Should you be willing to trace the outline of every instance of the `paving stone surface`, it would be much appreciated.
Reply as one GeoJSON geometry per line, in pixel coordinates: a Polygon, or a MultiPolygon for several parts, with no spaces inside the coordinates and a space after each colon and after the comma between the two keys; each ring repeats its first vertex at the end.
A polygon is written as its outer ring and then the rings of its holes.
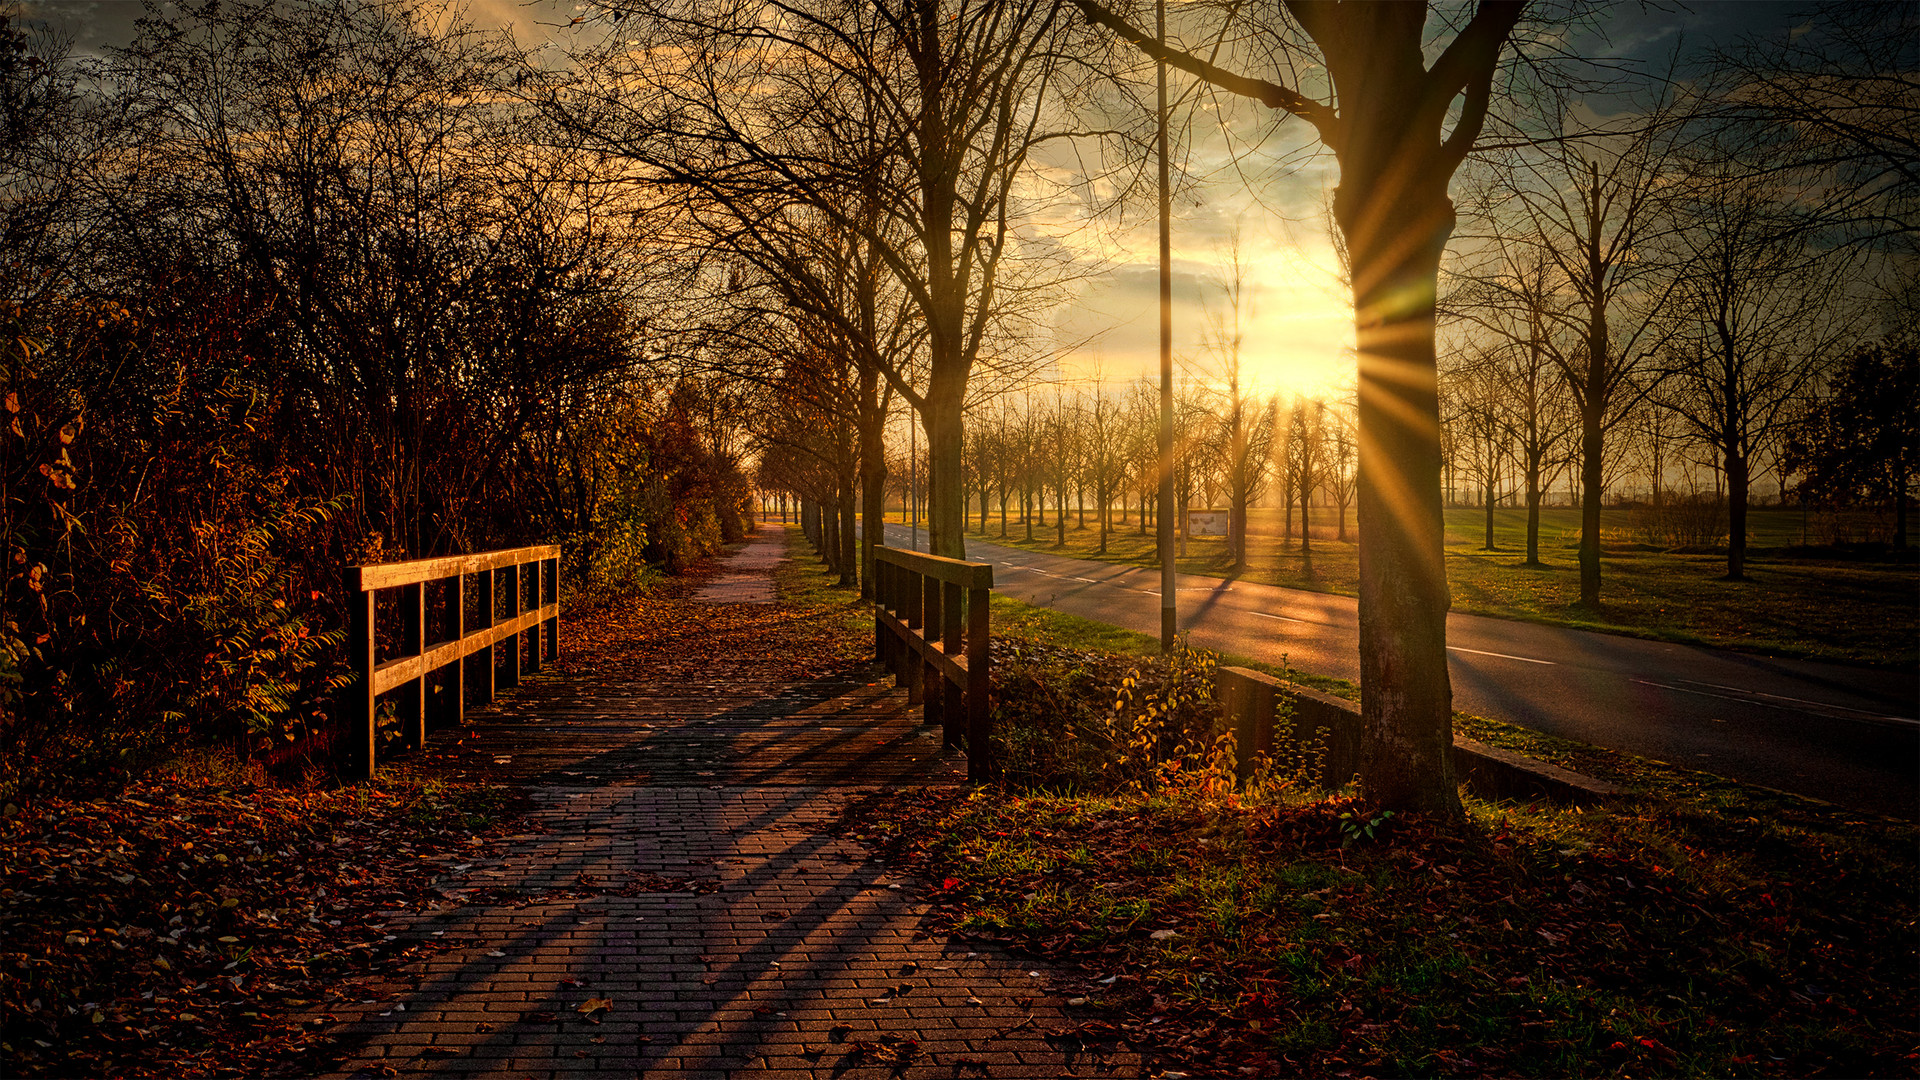
{"type": "Polygon", "coordinates": [[[875,670],[784,687],[733,684],[718,672],[709,684],[660,687],[543,675],[486,711],[458,735],[529,792],[533,826],[495,858],[448,866],[448,907],[396,917],[386,928],[399,942],[432,938],[449,948],[413,965],[382,999],[331,1011],[351,1059],[330,1079],[387,1076],[505,1077],[1036,1078],[1146,1076],[1150,1071],[1134,1051],[1057,1036],[1081,1022],[1062,1001],[1071,988],[1037,965],[930,934],[913,890],[839,825],[847,802],[880,786],[957,782],[965,766],[875,670]]]}

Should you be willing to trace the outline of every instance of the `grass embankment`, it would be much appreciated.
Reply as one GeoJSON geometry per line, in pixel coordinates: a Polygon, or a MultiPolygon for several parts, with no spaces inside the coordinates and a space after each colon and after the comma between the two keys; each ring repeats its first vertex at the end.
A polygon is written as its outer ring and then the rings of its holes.
{"type": "MultiPolygon", "coordinates": [[[[1366,1074],[1848,1076],[1913,1074],[1920,1065],[1920,930],[1916,930],[1916,828],[1472,717],[1455,718],[1463,733],[1637,788],[1637,797],[1614,808],[1582,811],[1466,800],[1467,817],[1449,822],[1402,814],[1382,821],[1372,840],[1352,834],[1386,810],[1344,792],[1328,796],[1279,779],[1235,793],[1194,767],[1153,786],[1111,763],[1117,750],[1099,735],[1123,678],[1140,669],[1146,686],[1169,685],[1153,639],[996,597],[996,718],[1000,747],[1026,783],[882,796],[855,810],[854,827],[925,882],[938,925],[1059,962],[1085,1022],[1062,1036],[1152,1046],[1198,1076],[1366,1074]]],[[[1192,730],[1182,749],[1207,747],[1212,731],[1192,730]]],[[[1351,685],[1312,680],[1337,694],[1351,685]]]]}
{"type": "MultiPolygon", "coordinates": [[[[1454,610],[1649,638],[1890,667],[1911,667],[1920,662],[1920,565],[1787,557],[1778,549],[1799,539],[1798,513],[1755,511],[1755,546],[1745,582],[1726,582],[1724,555],[1661,552],[1630,541],[1624,511],[1606,511],[1601,605],[1597,610],[1579,606],[1577,510],[1543,510],[1540,567],[1525,567],[1525,511],[1496,510],[1495,551],[1483,551],[1483,514],[1476,509],[1447,510],[1446,556],[1454,610]]],[[[1358,551],[1352,542],[1334,540],[1330,514],[1316,519],[1310,557],[1300,552],[1298,539],[1282,540],[1276,509],[1255,510],[1248,567],[1237,579],[1356,596],[1358,551]]],[[[1080,528],[1070,515],[1065,548],[1056,547],[1057,532],[1038,528],[1029,542],[1024,524],[1012,521],[1003,540],[995,516],[986,532],[970,532],[968,537],[1016,547],[1139,566],[1156,565],[1153,538],[1129,524],[1109,534],[1107,553],[1100,555],[1098,527],[1080,528]]],[[[1188,540],[1180,572],[1226,577],[1230,566],[1223,537],[1188,540]]]]}

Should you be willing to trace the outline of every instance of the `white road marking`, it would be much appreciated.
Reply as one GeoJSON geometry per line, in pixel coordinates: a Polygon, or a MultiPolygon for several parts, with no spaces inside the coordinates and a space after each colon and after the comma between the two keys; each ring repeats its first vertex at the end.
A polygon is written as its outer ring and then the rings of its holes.
{"type": "Polygon", "coordinates": [[[1295,623],[1307,624],[1308,621],[1280,615],[1276,615],[1263,612],[1250,612],[1250,614],[1260,617],[1295,623]]]}
{"type": "Polygon", "coordinates": [[[1678,682],[1699,686],[1705,686],[1740,694],[1746,694],[1858,714],[1874,719],[1900,723],[1914,724],[1920,721],[1911,718],[1887,716],[1863,710],[1822,702],[1709,683],[1693,680],[1679,679],[1678,682]]]}
{"type": "Polygon", "coordinates": [[[1550,666],[1557,666],[1556,662],[1473,649],[1455,646],[1446,646],[1447,650],[1499,658],[1550,666]]]}
{"type": "MultiPolygon", "coordinates": [[[[1753,700],[1757,697],[1771,697],[1823,709],[1855,714],[1865,721],[1920,727],[1920,721],[1910,718],[1878,715],[1860,710],[1824,703],[1720,686],[1716,684],[1698,683],[1694,685],[1713,686],[1749,696],[1736,696],[1714,693],[1640,679],[1631,679],[1633,683],[1684,693],[1770,708],[1790,712],[1802,711],[1786,705],[1776,705],[1766,701],[1753,700]]],[[[1847,717],[1832,717],[1840,720],[1847,717]]]]}
{"type": "Polygon", "coordinates": [[[1088,583],[1098,583],[1097,579],[1081,577],[1072,577],[1071,580],[1088,583]]]}

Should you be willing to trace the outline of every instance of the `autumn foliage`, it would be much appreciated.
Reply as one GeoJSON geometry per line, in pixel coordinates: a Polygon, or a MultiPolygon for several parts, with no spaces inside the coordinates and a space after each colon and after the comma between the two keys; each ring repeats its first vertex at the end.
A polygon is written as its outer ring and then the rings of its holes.
{"type": "Polygon", "coordinates": [[[648,352],[650,267],[629,260],[605,206],[556,181],[571,166],[541,133],[537,110],[496,97],[521,60],[504,42],[396,3],[236,4],[170,9],[89,69],[20,25],[0,20],[0,393],[0,594],[0,795],[121,780],[193,746],[228,746],[272,769],[326,768],[329,700],[342,681],[340,566],[543,542],[565,544],[570,590],[632,588],[652,564],[683,565],[740,533],[746,484],[735,461],[710,440],[699,396],[648,352]]]}

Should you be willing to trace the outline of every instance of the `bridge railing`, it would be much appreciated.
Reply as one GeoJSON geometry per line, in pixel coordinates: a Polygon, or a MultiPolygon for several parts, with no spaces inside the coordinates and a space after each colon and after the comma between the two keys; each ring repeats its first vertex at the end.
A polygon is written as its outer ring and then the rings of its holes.
{"type": "Polygon", "coordinates": [[[993,774],[989,753],[989,611],[992,566],[878,546],[875,553],[875,653],[908,691],[909,703],[922,704],[926,723],[941,723],[946,744],[966,749],[969,780],[985,780],[993,774]]]}
{"type": "Polygon", "coordinates": [[[559,546],[546,545],[410,561],[344,567],[343,581],[349,614],[348,653],[355,680],[339,694],[339,713],[347,744],[341,773],[348,779],[366,779],[375,772],[378,738],[379,697],[392,693],[404,748],[423,746],[432,710],[442,723],[462,723],[470,684],[476,705],[491,702],[499,688],[517,686],[522,678],[558,656],[559,592],[559,546]],[[382,627],[378,594],[391,590],[398,593],[397,626],[382,627]],[[429,710],[429,688],[438,675],[437,707],[429,710]],[[466,658],[484,651],[485,659],[470,669],[466,658]],[[382,630],[388,630],[387,657],[381,659],[382,630]],[[468,620],[469,597],[479,615],[468,620]],[[505,645],[496,666],[495,645],[505,645]]]}

